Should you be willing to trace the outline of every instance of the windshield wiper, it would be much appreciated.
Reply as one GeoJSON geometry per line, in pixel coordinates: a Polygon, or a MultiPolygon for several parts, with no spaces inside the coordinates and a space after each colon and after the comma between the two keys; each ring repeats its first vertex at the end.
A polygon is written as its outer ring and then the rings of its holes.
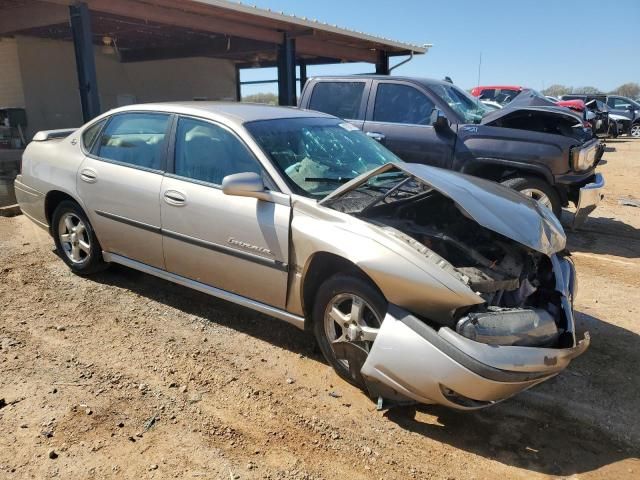
{"type": "Polygon", "coordinates": [[[370,209],[379,203],[383,201],[395,192],[402,191],[402,187],[408,183],[413,180],[413,177],[409,176],[394,186],[382,195],[377,197],[372,201],[368,203],[365,207],[361,209],[360,214],[363,214],[370,209]]]}
{"type": "Polygon", "coordinates": [[[313,182],[336,183],[342,183],[340,184],[346,183],[354,179],[352,178],[347,178],[337,177],[339,178],[331,177],[306,177],[304,182],[313,182]]]}

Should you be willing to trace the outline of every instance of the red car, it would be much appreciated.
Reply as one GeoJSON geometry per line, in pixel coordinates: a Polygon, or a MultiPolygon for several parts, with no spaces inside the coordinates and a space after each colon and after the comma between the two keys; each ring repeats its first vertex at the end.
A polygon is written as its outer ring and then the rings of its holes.
{"type": "Polygon", "coordinates": [[[508,103],[520,93],[524,88],[520,86],[479,86],[471,89],[471,95],[478,97],[482,100],[487,100],[496,102],[502,105],[508,103]]]}
{"type": "MultiPolygon", "coordinates": [[[[517,86],[506,86],[500,85],[498,86],[480,86],[476,87],[471,90],[471,95],[478,97],[482,100],[488,100],[496,102],[502,105],[508,103],[519,94],[523,90],[527,87],[517,86]]],[[[585,103],[581,100],[555,100],[548,99],[559,106],[569,108],[582,114],[585,109],[585,103]]]]}

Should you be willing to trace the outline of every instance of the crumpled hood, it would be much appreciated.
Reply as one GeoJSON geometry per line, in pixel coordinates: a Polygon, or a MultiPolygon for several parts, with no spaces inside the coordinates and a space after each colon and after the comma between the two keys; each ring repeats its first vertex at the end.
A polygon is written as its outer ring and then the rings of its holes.
{"type": "Polygon", "coordinates": [[[359,176],[339,188],[323,199],[320,204],[339,197],[352,190],[377,175],[396,169],[411,175],[455,202],[462,213],[484,227],[548,256],[563,249],[566,243],[566,237],[562,227],[552,212],[531,199],[499,184],[483,179],[451,171],[419,164],[401,163],[390,163],[359,176]]]}
{"type": "Polygon", "coordinates": [[[566,107],[560,106],[552,102],[545,98],[540,97],[530,90],[524,90],[509,103],[502,108],[489,113],[484,116],[480,123],[484,125],[490,124],[513,113],[515,111],[523,111],[552,113],[559,115],[576,124],[582,124],[582,118],[574,111],[566,107]]]}

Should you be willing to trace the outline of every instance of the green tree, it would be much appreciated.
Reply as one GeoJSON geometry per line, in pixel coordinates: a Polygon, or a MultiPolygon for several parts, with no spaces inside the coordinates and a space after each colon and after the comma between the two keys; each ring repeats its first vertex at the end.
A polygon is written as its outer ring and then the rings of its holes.
{"type": "Polygon", "coordinates": [[[572,93],[583,94],[599,94],[604,93],[601,90],[595,87],[591,86],[585,86],[581,87],[578,87],[574,89],[572,93]]]}
{"type": "Polygon", "coordinates": [[[256,103],[266,104],[273,105],[278,105],[278,96],[272,93],[262,92],[243,97],[241,102],[256,103]]]}
{"type": "Polygon", "coordinates": [[[542,90],[541,94],[548,96],[559,97],[563,95],[568,94],[572,92],[572,87],[562,85],[558,84],[554,84],[542,90]]]}
{"type": "Polygon", "coordinates": [[[640,84],[634,82],[630,82],[621,85],[609,93],[623,96],[628,97],[632,99],[640,98],[640,84]]]}

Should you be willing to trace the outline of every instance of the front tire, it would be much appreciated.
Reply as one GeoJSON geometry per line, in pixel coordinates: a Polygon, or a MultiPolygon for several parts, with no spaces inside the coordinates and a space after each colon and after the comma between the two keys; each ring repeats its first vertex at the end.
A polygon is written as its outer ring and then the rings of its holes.
{"type": "Polygon", "coordinates": [[[75,202],[67,200],[59,203],[52,216],[52,233],[57,250],[61,258],[73,272],[79,275],[89,275],[102,270],[108,266],[103,260],[101,247],[90,222],[80,206],[75,202]]]}
{"type": "Polygon", "coordinates": [[[630,136],[634,137],[635,138],[640,138],[640,122],[636,122],[638,123],[633,124],[630,129],[630,136]]]}
{"type": "Polygon", "coordinates": [[[349,361],[339,357],[340,347],[354,347],[366,357],[372,344],[371,336],[380,327],[387,309],[387,301],[377,288],[368,280],[361,275],[339,273],[329,278],[318,288],[312,314],[314,336],[325,358],[340,376],[350,383],[362,388],[366,388],[359,373],[361,366],[349,365],[349,361]]]}
{"type": "Polygon", "coordinates": [[[562,207],[559,195],[554,188],[545,181],[535,177],[514,177],[501,182],[502,184],[538,201],[553,211],[557,218],[561,219],[562,207]]]}

